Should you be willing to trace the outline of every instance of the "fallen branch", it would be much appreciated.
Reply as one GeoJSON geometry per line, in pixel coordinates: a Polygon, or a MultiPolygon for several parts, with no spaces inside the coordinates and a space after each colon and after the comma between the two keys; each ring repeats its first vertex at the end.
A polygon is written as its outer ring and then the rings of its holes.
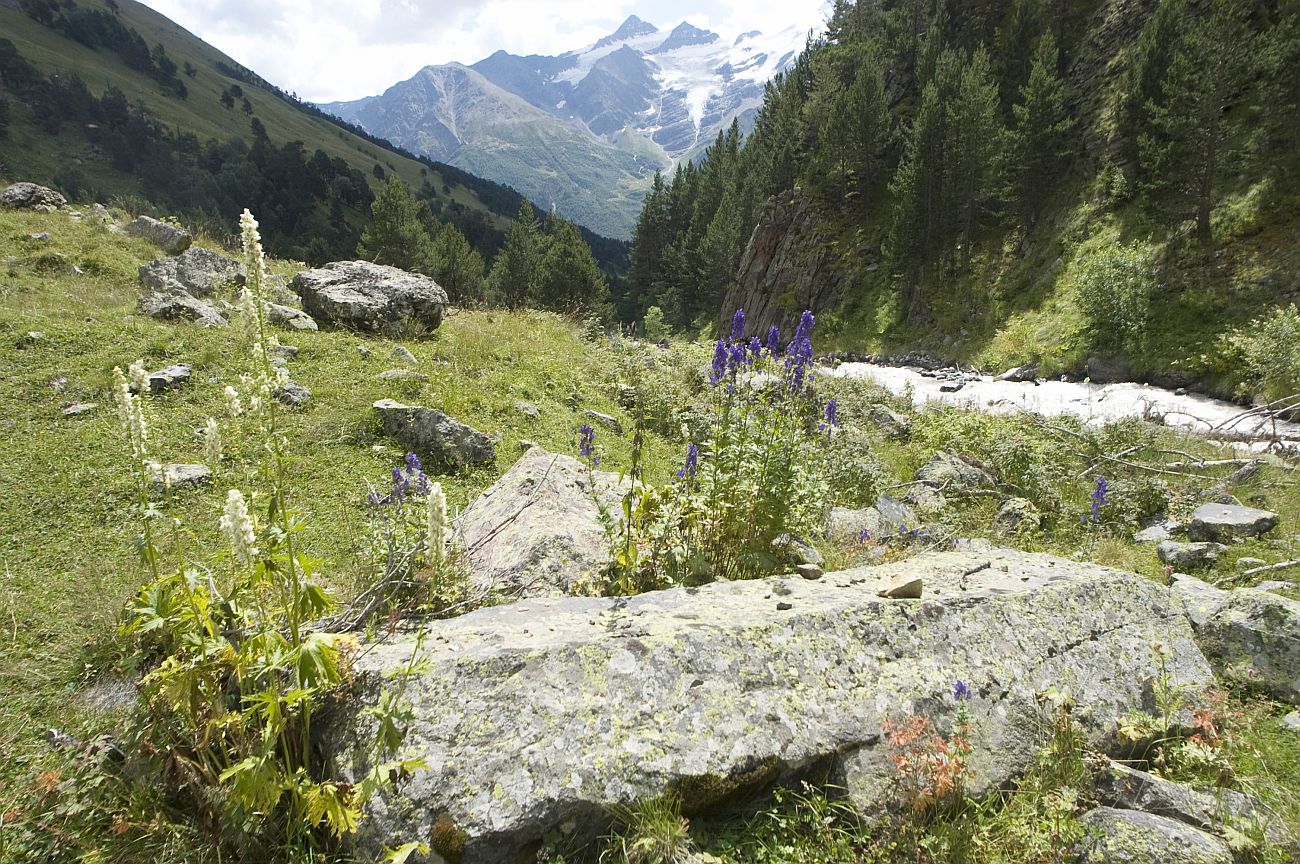
{"type": "Polygon", "coordinates": [[[1297,567],[1300,567],[1300,558],[1269,565],[1253,568],[1245,571],[1242,575],[1247,577],[1284,570],[1297,567]]]}
{"type": "Polygon", "coordinates": [[[1163,467],[1170,469],[1196,468],[1200,469],[1224,467],[1243,467],[1251,465],[1262,464],[1262,459],[1235,459],[1203,460],[1198,459],[1169,463],[1165,463],[1163,467]]]}

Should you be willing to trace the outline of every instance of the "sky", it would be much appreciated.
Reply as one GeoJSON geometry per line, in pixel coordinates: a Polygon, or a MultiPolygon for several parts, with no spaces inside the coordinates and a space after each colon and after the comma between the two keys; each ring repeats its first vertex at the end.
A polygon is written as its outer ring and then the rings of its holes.
{"type": "Polygon", "coordinates": [[[557,54],[582,47],[615,30],[631,13],[667,31],[683,20],[730,38],[751,29],[774,33],[792,25],[811,26],[822,20],[823,0],[490,0],[142,0],[277,86],[314,102],[349,100],[379,93],[427,65],[454,62],[473,63],[501,48],[515,54],[557,54]]]}

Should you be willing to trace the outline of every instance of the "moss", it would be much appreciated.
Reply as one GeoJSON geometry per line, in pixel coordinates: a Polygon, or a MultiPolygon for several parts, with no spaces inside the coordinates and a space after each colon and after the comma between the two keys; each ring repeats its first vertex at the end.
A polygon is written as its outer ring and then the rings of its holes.
{"type": "Polygon", "coordinates": [[[431,850],[440,856],[449,864],[459,864],[463,858],[468,839],[468,835],[463,829],[459,828],[451,815],[444,811],[438,815],[430,829],[429,840],[429,846],[431,850]]]}

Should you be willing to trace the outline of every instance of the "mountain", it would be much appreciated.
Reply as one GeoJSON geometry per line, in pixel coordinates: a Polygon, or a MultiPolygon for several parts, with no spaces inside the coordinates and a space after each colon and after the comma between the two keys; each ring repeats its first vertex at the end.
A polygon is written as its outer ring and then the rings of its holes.
{"type": "Polygon", "coordinates": [[[791,65],[812,29],[821,27],[824,17],[798,23],[770,36],[754,30],[730,39],[683,21],[668,33],[632,15],[617,30],[588,46],[556,56],[518,56],[501,50],[469,66],[455,63],[427,67],[379,95],[354,101],[323,104],[319,108],[411,150],[508,184],[531,198],[604,235],[628,238],[653,174],[684,158],[697,158],[734,120],[747,130],[762,99],[765,82],[791,65]]]}
{"type": "MultiPolygon", "coordinates": [[[[306,259],[352,255],[371,200],[388,175],[395,174],[427,201],[441,220],[455,223],[486,257],[493,255],[523,198],[515,190],[400,149],[287,94],[162,15],[133,0],[105,4],[25,0],[21,3],[0,3],[0,176],[50,184],[79,199],[142,198],[162,212],[180,215],[215,234],[230,234],[240,209],[250,206],[262,221],[269,246],[282,256],[306,259]]],[[[617,270],[622,245],[587,234],[603,264],[617,270]]]]}

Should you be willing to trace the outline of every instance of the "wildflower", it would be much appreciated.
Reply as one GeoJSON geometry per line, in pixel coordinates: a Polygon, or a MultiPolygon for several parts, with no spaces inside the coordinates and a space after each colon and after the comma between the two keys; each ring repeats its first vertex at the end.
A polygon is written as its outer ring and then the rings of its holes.
{"type": "Polygon", "coordinates": [[[807,368],[813,357],[813,350],[810,338],[811,331],[815,324],[815,319],[810,310],[804,310],[793,339],[787,347],[786,371],[789,375],[789,389],[793,394],[803,390],[807,368]]]}
{"type": "Polygon", "coordinates": [[[726,373],[728,355],[727,342],[721,339],[716,343],[709,381],[710,385],[717,385],[726,373]]]}
{"type": "Polygon", "coordinates": [[[135,462],[142,465],[146,460],[147,454],[146,445],[148,438],[148,430],[140,397],[132,393],[130,384],[120,368],[114,368],[115,399],[121,421],[130,441],[135,462]]]}
{"type": "Polygon", "coordinates": [[[1092,518],[1095,522],[1100,519],[1100,509],[1109,503],[1107,496],[1108,488],[1108,484],[1104,476],[1098,476],[1094,490],[1091,498],[1092,518]]]}
{"type": "Polygon", "coordinates": [[[692,478],[696,475],[698,468],[698,448],[696,444],[690,443],[687,450],[687,454],[685,462],[682,468],[677,471],[677,477],[682,478],[688,477],[692,478]]]}
{"type": "Polygon", "coordinates": [[[232,386],[227,385],[224,389],[224,397],[228,414],[232,417],[239,417],[242,413],[243,409],[238,391],[232,386]]]}
{"type": "Polygon", "coordinates": [[[578,432],[580,437],[579,448],[581,456],[588,459],[593,467],[599,465],[599,458],[595,455],[594,436],[594,429],[588,424],[582,424],[579,428],[578,432]]]}
{"type": "Polygon", "coordinates": [[[391,474],[391,490],[387,500],[391,503],[394,503],[400,508],[404,500],[404,493],[407,491],[408,485],[401,469],[397,468],[393,468],[391,474]]]}
{"type": "Polygon", "coordinates": [[[968,685],[963,681],[959,679],[955,681],[953,688],[953,696],[956,701],[963,701],[968,700],[972,697],[972,692],[968,685]]]}
{"type": "Polygon", "coordinates": [[[750,338],[748,345],[748,349],[749,355],[746,361],[748,365],[752,365],[757,362],[761,358],[763,350],[763,342],[756,336],[750,338]]]}
{"type": "Polygon", "coordinates": [[[222,442],[219,424],[215,418],[209,417],[204,428],[204,441],[205,457],[210,466],[214,466],[220,463],[222,456],[222,442]]]}
{"type": "Polygon", "coordinates": [[[449,525],[446,498],[440,483],[434,483],[429,494],[427,504],[427,542],[431,563],[438,564],[445,559],[449,525]]]}
{"type": "Polygon", "coordinates": [[[131,383],[131,388],[134,392],[143,395],[148,395],[151,391],[148,373],[144,365],[142,360],[137,360],[129,365],[127,374],[131,383]]]}
{"type": "Polygon", "coordinates": [[[838,428],[837,409],[837,400],[833,398],[827,402],[824,411],[825,421],[819,425],[819,431],[829,431],[838,428]]]}
{"type": "Polygon", "coordinates": [[[863,529],[859,531],[857,538],[859,544],[865,544],[870,541],[871,537],[870,533],[868,529],[863,529]]]}
{"type": "Polygon", "coordinates": [[[733,317],[730,339],[733,343],[741,341],[743,337],[745,326],[745,314],[743,309],[737,309],[733,317]]]}
{"type": "Polygon", "coordinates": [[[251,564],[258,553],[255,543],[254,523],[248,509],[246,500],[239,490],[233,489],[228,492],[227,499],[220,525],[231,547],[235,560],[243,565],[251,564]]]}
{"type": "Polygon", "coordinates": [[[780,350],[780,333],[779,329],[776,325],[772,325],[769,330],[766,341],[764,346],[770,357],[776,357],[780,350]]]}

